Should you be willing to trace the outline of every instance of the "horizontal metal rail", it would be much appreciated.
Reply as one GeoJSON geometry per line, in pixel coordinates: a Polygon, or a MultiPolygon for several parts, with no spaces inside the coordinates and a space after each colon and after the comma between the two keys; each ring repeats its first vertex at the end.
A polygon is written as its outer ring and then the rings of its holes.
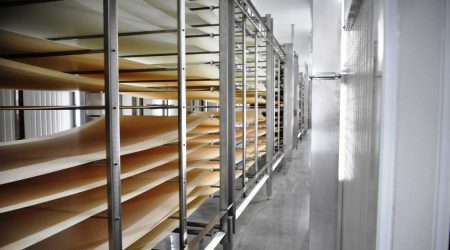
{"type": "MultiPolygon", "coordinates": [[[[178,31],[175,29],[171,30],[154,30],[146,31],[128,32],[118,33],[119,37],[135,36],[146,35],[160,34],[169,33],[175,33],[178,31]]],[[[59,37],[47,38],[47,40],[56,41],[70,40],[87,39],[92,39],[103,38],[103,34],[96,34],[92,35],[87,35],[71,36],[59,37]]],[[[209,34],[204,34],[186,35],[186,38],[211,37],[219,36],[219,34],[211,33],[209,34]]]]}
{"type": "Polygon", "coordinates": [[[50,2],[63,1],[61,0],[5,0],[0,3],[0,8],[6,7],[19,6],[31,4],[41,3],[50,2]]]}
{"type": "Polygon", "coordinates": [[[202,239],[218,224],[221,218],[227,214],[227,213],[226,209],[225,211],[221,211],[215,216],[210,221],[205,228],[198,233],[188,244],[188,249],[194,249],[194,248],[200,241],[202,239]]]}
{"type": "Polygon", "coordinates": [[[267,37],[264,33],[269,31],[268,27],[266,25],[264,21],[263,23],[262,18],[260,18],[256,17],[256,18],[261,25],[265,30],[261,30],[259,26],[256,24],[255,20],[255,16],[251,16],[247,11],[244,6],[242,6],[241,2],[248,4],[252,11],[252,13],[260,17],[260,16],[256,9],[251,2],[251,1],[247,0],[241,1],[243,0],[234,0],[235,3],[238,8],[247,16],[249,21],[265,40],[273,46],[273,47],[278,49],[276,51],[280,57],[284,57],[286,54],[281,46],[275,38],[269,39],[267,37]]]}
{"type": "MultiPolygon", "coordinates": [[[[45,110],[104,110],[105,106],[98,105],[100,106],[0,106],[0,110],[22,110],[26,111],[45,110]]],[[[159,105],[155,106],[120,106],[119,109],[176,109],[179,107],[176,105],[159,105]]],[[[203,106],[187,106],[188,109],[207,108],[220,108],[216,105],[211,105],[203,106]]]]}
{"type": "MultiPolygon", "coordinates": [[[[173,79],[150,79],[132,80],[123,80],[119,82],[122,83],[137,83],[150,82],[148,83],[155,82],[172,82],[176,83],[177,81],[177,79],[175,78],[173,79]]],[[[218,81],[220,80],[216,78],[210,79],[212,78],[200,78],[198,79],[186,79],[187,82],[192,81],[218,81]]]]}
{"type": "Polygon", "coordinates": [[[268,179],[269,177],[269,175],[265,174],[259,181],[252,190],[242,202],[240,206],[237,208],[236,213],[236,218],[238,219],[241,215],[245,209],[254,198],[259,191],[268,179]]]}
{"type": "Polygon", "coordinates": [[[226,233],[220,231],[215,234],[210,242],[204,249],[205,250],[212,250],[216,249],[216,248],[224,237],[225,237],[226,233]]]}
{"type": "MultiPolygon", "coordinates": [[[[12,54],[0,55],[0,57],[7,59],[35,58],[44,57],[70,56],[74,55],[97,54],[101,54],[105,51],[102,49],[79,49],[81,50],[58,51],[44,52],[24,53],[12,54]]],[[[175,56],[178,54],[175,52],[169,52],[167,53],[155,53],[139,54],[135,54],[121,55],[120,58],[129,58],[150,57],[158,57],[171,56],[175,56]]],[[[186,55],[197,55],[214,54],[218,54],[220,51],[194,51],[192,52],[186,52],[186,55]]]]}

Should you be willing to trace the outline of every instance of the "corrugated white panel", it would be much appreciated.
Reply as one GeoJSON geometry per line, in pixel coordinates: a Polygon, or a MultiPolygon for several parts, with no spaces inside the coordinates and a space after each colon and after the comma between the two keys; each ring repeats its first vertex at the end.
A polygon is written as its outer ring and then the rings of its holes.
{"type": "MultiPolygon", "coordinates": [[[[37,137],[59,132],[73,127],[73,111],[67,110],[42,110],[40,111],[25,111],[24,118],[25,116],[25,137],[30,138],[37,137]]],[[[24,106],[46,106],[73,105],[72,94],[71,92],[50,91],[24,91],[24,106]]]]}
{"type": "Polygon", "coordinates": [[[344,78],[341,87],[340,171],[339,176],[342,186],[341,248],[346,250],[375,249],[376,232],[378,164],[379,148],[378,144],[379,130],[379,97],[380,80],[375,76],[376,44],[377,35],[376,24],[376,6],[374,0],[366,0],[361,3],[359,12],[351,30],[342,32],[342,57],[344,69],[350,73],[344,78]]]}
{"type": "MultiPolygon", "coordinates": [[[[0,111],[0,122],[1,126],[0,131],[0,141],[3,142],[8,141],[15,140],[15,118],[14,111],[0,111]]],[[[0,90],[0,105],[5,106],[10,106],[14,105],[14,91],[12,90],[0,90]]]]}
{"type": "MultiPolygon", "coordinates": [[[[131,96],[125,95],[120,95],[121,105],[124,106],[131,106],[133,105],[132,98],[131,96]]],[[[132,115],[132,109],[122,109],[121,112],[122,115],[132,115]]]]}
{"type": "MultiPolygon", "coordinates": [[[[148,116],[151,115],[157,116],[161,116],[166,115],[166,113],[167,111],[163,109],[144,109],[143,113],[148,116]]],[[[162,105],[166,103],[166,101],[160,100],[143,99],[143,105],[162,105]]]]}

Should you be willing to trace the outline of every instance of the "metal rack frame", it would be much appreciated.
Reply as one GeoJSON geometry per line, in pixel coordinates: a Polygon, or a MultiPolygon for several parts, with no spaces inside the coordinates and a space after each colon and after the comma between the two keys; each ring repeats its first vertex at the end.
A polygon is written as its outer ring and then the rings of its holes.
{"type": "MultiPolygon", "coordinates": [[[[273,20],[269,14],[262,18],[250,0],[220,0],[219,5],[209,9],[219,9],[219,24],[197,25],[198,27],[209,26],[219,26],[219,34],[186,35],[185,0],[177,0],[177,30],[150,31],[123,33],[118,33],[118,0],[103,0],[104,34],[99,35],[50,38],[54,40],[103,38],[105,49],[9,55],[8,58],[72,55],[103,53],[105,62],[105,106],[68,106],[28,107],[20,106],[0,107],[0,110],[14,110],[18,111],[31,110],[105,110],[106,123],[108,220],[109,242],[110,249],[122,249],[121,210],[120,149],[120,109],[178,109],[179,187],[179,249],[191,249],[198,245],[206,235],[211,235],[211,240],[206,249],[212,249],[222,242],[224,249],[232,249],[235,222],[266,182],[266,192],[269,197],[272,193],[271,175],[274,169],[280,164],[284,157],[284,147],[281,137],[281,126],[286,133],[286,124],[291,124],[281,119],[281,111],[286,114],[289,102],[285,92],[283,97],[281,90],[292,81],[293,55],[293,48],[281,46],[273,34],[273,20]],[[220,185],[219,198],[220,210],[196,235],[192,240],[188,242],[188,225],[193,224],[187,220],[186,188],[186,117],[187,109],[220,108],[220,185]],[[161,56],[174,56],[177,55],[177,68],[160,70],[177,70],[178,80],[151,80],[178,82],[178,105],[166,105],[146,106],[142,105],[124,106],[119,103],[119,71],[118,58],[161,56]],[[119,56],[118,39],[123,36],[164,33],[177,33],[177,53],[126,55],[119,56]],[[219,80],[220,88],[220,105],[197,105],[187,106],[186,101],[186,82],[192,80],[219,80]],[[186,79],[186,55],[219,54],[220,62],[219,70],[220,74],[219,79],[186,79]],[[235,163],[235,155],[236,141],[235,137],[236,121],[235,110],[242,109],[243,151],[241,190],[236,194],[235,170],[238,169],[235,163]],[[247,110],[255,110],[255,135],[254,139],[255,155],[255,172],[248,181],[245,169],[247,162],[247,110]],[[220,50],[211,52],[187,52],[185,38],[218,35],[220,50]],[[258,160],[258,110],[266,111],[266,151],[265,164],[259,167],[258,160]],[[236,65],[235,56],[241,54],[243,105],[237,107],[235,98],[236,88],[236,65]],[[254,68],[255,103],[252,109],[247,102],[247,73],[249,68],[254,68]],[[258,102],[259,92],[256,85],[261,81],[266,83],[266,106],[261,108],[258,102]],[[246,46],[247,31],[247,20],[254,31],[254,46],[246,46]],[[236,32],[236,9],[242,14],[241,25],[241,32],[236,32]],[[239,49],[234,48],[236,35],[241,35],[243,46],[239,49]],[[255,54],[254,67],[248,66],[247,53],[255,54]],[[265,68],[267,73],[265,81],[258,76],[258,68],[265,68]],[[265,67],[260,66],[258,57],[265,54],[265,67]],[[259,46],[259,39],[265,40],[265,46],[259,46]],[[214,229],[219,229],[215,234],[210,231],[214,229]],[[284,83],[281,77],[283,73],[284,83]]],[[[285,120],[290,115],[283,115],[285,120]]]]}

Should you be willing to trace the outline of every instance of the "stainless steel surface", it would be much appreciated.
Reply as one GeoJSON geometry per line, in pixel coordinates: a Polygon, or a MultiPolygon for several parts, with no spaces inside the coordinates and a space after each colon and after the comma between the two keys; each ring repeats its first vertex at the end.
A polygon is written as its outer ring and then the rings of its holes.
{"type": "Polygon", "coordinates": [[[121,170],[120,163],[120,120],[119,99],[118,64],[118,5],[117,0],[103,0],[104,30],[104,46],[105,50],[104,54],[105,70],[105,84],[106,140],[107,176],[108,219],[109,245],[109,249],[122,249],[121,208],[121,183],[120,174],[121,170]]]}
{"type": "Polygon", "coordinates": [[[277,168],[273,173],[272,179],[273,183],[273,194],[269,200],[263,191],[258,193],[242,214],[237,222],[237,233],[235,239],[234,249],[243,250],[271,250],[275,249],[290,250],[308,250],[309,230],[309,186],[310,164],[310,140],[309,135],[306,135],[304,140],[299,144],[298,148],[294,153],[291,159],[283,159],[284,163],[277,168]]]}
{"type": "Polygon", "coordinates": [[[294,57],[293,44],[285,44],[285,50],[286,54],[285,61],[284,74],[284,78],[283,115],[283,147],[286,157],[289,158],[292,156],[292,152],[294,135],[294,71],[294,57]]]}
{"type": "Polygon", "coordinates": [[[281,134],[280,132],[282,123],[281,118],[281,58],[278,57],[277,64],[277,83],[276,81],[277,87],[276,86],[277,92],[277,138],[277,151],[280,151],[281,143],[281,134]]]}
{"type": "Polygon", "coordinates": [[[376,76],[376,68],[378,36],[376,14],[379,10],[376,5],[376,1],[369,0],[361,2],[360,11],[353,24],[352,31],[342,31],[343,42],[342,47],[343,54],[342,58],[347,71],[353,73],[341,78],[341,86],[340,161],[339,178],[342,188],[341,247],[346,250],[369,249],[376,249],[376,232],[378,188],[379,147],[378,143],[380,124],[380,105],[381,78],[376,76]]]}
{"type": "MultiPolygon", "coordinates": [[[[236,210],[236,219],[238,219],[251,201],[252,201],[255,196],[263,186],[269,178],[269,175],[265,174],[266,175],[263,175],[259,181],[252,189],[248,195],[242,202],[236,210]]],[[[270,169],[271,169],[271,167],[267,168],[270,169]]]]}
{"type": "MultiPolygon", "coordinates": [[[[274,75],[275,71],[274,64],[274,53],[272,45],[270,43],[266,43],[266,103],[266,162],[270,162],[274,154],[274,145],[275,137],[274,133],[275,119],[275,90],[274,75]]],[[[269,29],[269,33],[267,35],[269,38],[273,36],[273,20],[269,14],[265,16],[266,23],[269,29]]],[[[272,168],[268,168],[268,173],[269,178],[266,187],[266,195],[271,196],[272,190],[272,181],[271,183],[272,168]]]]}
{"type": "MultiPolygon", "coordinates": [[[[242,115],[242,126],[243,134],[242,132],[243,137],[242,144],[242,168],[244,169],[246,165],[247,161],[246,153],[247,151],[247,78],[247,53],[246,36],[247,32],[246,23],[246,17],[243,13],[242,18],[242,52],[243,50],[242,57],[242,84],[243,98],[242,108],[243,106],[242,115]]],[[[247,171],[243,170],[241,177],[241,184],[242,188],[245,188],[246,176],[246,172],[247,171]]]]}
{"type": "Polygon", "coordinates": [[[275,51],[280,57],[284,57],[285,53],[284,49],[282,47],[276,39],[274,36],[273,39],[268,39],[265,34],[267,32],[267,28],[261,17],[251,1],[247,0],[234,0],[235,3],[238,8],[247,16],[248,20],[252,25],[260,34],[262,38],[269,42],[274,46],[275,50],[275,51]]]}
{"type": "Polygon", "coordinates": [[[336,249],[337,245],[337,238],[338,190],[339,136],[339,128],[340,90],[339,81],[313,80],[312,87],[312,117],[311,140],[311,181],[310,246],[310,250],[336,249]]]}
{"type": "Polygon", "coordinates": [[[293,85],[294,83],[293,90],[293,136],[292,143],[295,148],[298,144],[299,125],[300,117],[300,109],[299,87],[300,83],[299,74],[299,68],[298,61],[299,59],[297,55],[294,55],[294,63],[293,72],[294,76],[293,78],[294,80],[293,85]]]}
{"type": "Polygon", "coordinates": [[[259,79],[258,75],[259,59],[259,54],[258,56],[259,51],[258,38],[259,34],[260,33],[256,32],[254,40],[254,54],[255,60],[254,65],[255,63],[254,84],[255,89],[254,92],[254,96],[255,100],[254,107],[254,134],[255,132],[254,139],[254,164],[255,172],[258,172],[258,160],[259,156],[258,149],[258,134],[259,106],[258,100],[259,96],[258,85],[259,79]]]}
{"type": "Polygon", "coordinates": [[[186,63],[186,45],[185,38],[186,34],[185,29],[185,0],[177,0],[177,65],[178,87],[178,153],[179,175],[178,182],[179,180],[179,249],[184,249],[187,244],[187,206],[186,202],[187,190],[186,192],[187,179],[186,175],[187,171],[186,146],[186,102],[186,69],[185,71],[186,63]]]}
{"type": "MultiPolygon", "coordinates": [[[[218,246],[220,242],[226,235],[224,232],[217,232],[213,237],[213,238],[207,246],[206,248],[205,246],[204,250],[214,250],[218,246]]],[[[201,249],[203,249],[202,247],[198,247],[201,249]]]]}
{"type": "MultiPolygon", "coordinates": [[[[220,155],[220,211],[227,211],[229,207],[234,201],[234,196],[235,184],[234,180],[235,170],[235,85],[234,72],[235,68],[234,51],[234,46],[235,8],[233,0],[220,0],[219,5],[219,29],[220,33],[219,42],[220,53],[219,55],[221,64],[220,71],[220,155]]],[[[235,209],[234,205],[221,220],[221,230],[227,233],[222,242],[224,249],[232,249],[232,232],[228,231],[228,216],[234,216],[235,209]]]]}

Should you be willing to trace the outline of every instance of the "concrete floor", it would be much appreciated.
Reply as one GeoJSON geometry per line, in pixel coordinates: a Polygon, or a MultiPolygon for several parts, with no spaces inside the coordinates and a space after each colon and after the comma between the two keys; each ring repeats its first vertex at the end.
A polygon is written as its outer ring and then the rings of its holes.
{"type": "Polygon", "coordinates": [[[265,249],[302,250],[307,250],[309,247],[308,243],[309,237],[309,203],[310,199],[309,195],[310,183],[310,135],[307,134],[294,153],[292,159],[286,159],[285,164],[277,169],[273,179],[273,196],[268,201],[264,187],[261,191],[243,213],[237,222],[236,234],[234,236],[234,249],[257,250],[265,249]]]}

